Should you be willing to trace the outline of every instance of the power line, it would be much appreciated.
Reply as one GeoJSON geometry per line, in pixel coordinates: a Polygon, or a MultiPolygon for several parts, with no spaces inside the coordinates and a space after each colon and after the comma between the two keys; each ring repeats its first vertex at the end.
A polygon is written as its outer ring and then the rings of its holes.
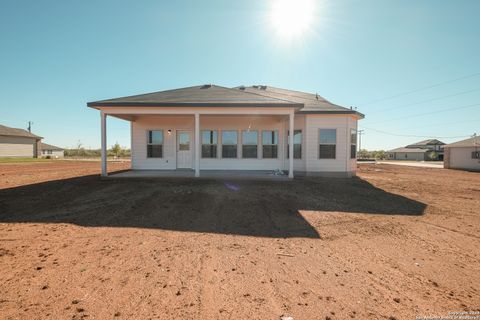
{"type": "Polygon", "coordinates": [[[421,116],[439,113],[455,110],[473,107],[476,106],[480,106],[480,103],[476,103],[478,104],[474,104],[456,107],[449,108],[428,112],[417,114],[410,115],[402,117],[373,122],[373,124],[383,122],[381,123],[392,121],[407,119],[416,117],[421,116]]]}
{"type": "Polygon", "coordinates": [[[440,86],[451,83],[480,75],[480,71],[476,73],[457,78],[450,80],[445,81],[431,85],[423,87],[409,91],[403,92],[391,96],[383,97],[385,98],[376,99],[361,105],[362,106],[373,104],[383,101],[411,94],[425,90],[440,86]]]}
{"type": "Polygon", "coordinates": [[[461,95],[466,94],[480,90],[480,88],[464,91],[457,93],[443,96],[429,99],[415,102],[390,108],[384,109],[377,111],[377,113],[397,109],[405,108],[411,106],[417,105],[429,102],[441,100],[447,98],[461,95]]]}
{"type": "MultiPolygon", "coordinates": [[[[480,119],[476,119],[474,120],[468,120],[451,122],[437,123],[436,123],[429,125],[423,125],[422,123],[422,128],[435,127],[445,125],[459,124],[476,122],[480,122],[480,119]]],[[[407,129],[418,128],[418,125],[416,126],[402,127],[403,130],[407,129]]]]}
{"type": "Polygon", "coordinates": [[[437,138],[441,139],[458,138],[462,138],[471,137],[471,135],[457,136],[427,136],[419,135],[405,134],[401,134],[393,133],[375,129],[362,126],[362,128],[384,134],[393,136],[406,137],[426,138],[437,138]]]}

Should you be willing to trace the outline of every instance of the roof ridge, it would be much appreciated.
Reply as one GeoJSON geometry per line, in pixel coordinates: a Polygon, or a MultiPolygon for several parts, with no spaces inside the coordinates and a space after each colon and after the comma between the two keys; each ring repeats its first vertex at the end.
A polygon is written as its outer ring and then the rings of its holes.
{"type": "MultiPolygon", "coordinates": [[[[317,95],[322,98],[325,102],[334,106],[345,109],[345,110],[349,110],[349,108],[333,103],[322,96],[318,95],[318,93],[313,94],[313,93],[306,92],[295,90],[286,89],[277,87],[271,86],[266,85],[266,88],[272,88],[280,90],[290,91],[311,95],[317,95]]],[[[273,93],[281,95],[293,97],[312,101],[321,101],[317,99],[310,99],[300,96],[283,93],[277,92],[271,92],[273,93]]],[[[251,88],[255,88],[252,84],[251,88]]],[[[302,104],[305,106],[304,102],[302,104]]],[[[268,96],[266,95],[261,95],[264,96],[268,96]]],[[[285,100],[288,101],[290,100],[285,100]]]]}

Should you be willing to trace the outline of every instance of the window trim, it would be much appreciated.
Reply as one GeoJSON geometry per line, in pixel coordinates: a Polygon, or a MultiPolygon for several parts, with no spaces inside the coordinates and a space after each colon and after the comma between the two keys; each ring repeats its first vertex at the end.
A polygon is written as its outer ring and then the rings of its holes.
{"type": "Polygon", "coordinates": [[[260,145],[259,142],[260,139],[259,134],[259,130],[257,129],[244,129],[246,130],[241,130],[241,154],[241,159],[259,159],[259,151],[258,153],[259,145],[260,145]],[[243,147],[244,145],[249,146],[253,146],[253,144],[244,144],[244,140],[243,133],[245,132],[256,132],[257,137],[255,146],[256,146],[257,151],[256,153],[256,157],[244,157],[243,151],[243,147]]]}
{"type": "Polygon", "coordinates": [[[215,129],[203,129],[201,130],[200,131],[200,139],[201,141],[200,146],[201,150],[200,155],[201,155],[201,159],[218,159],[219,157],[219,153],[218,149],[219,145],[219,131],[221,130],[215,129]],[[212,132],[212,131],[217,133],[217,143],[215,144],[204,144],[202,140],[203,138],[203,132],[204,132],[207,131],[212,132]],[[203,146],[206,145],[211,146],[215,145],[217,146],[216,153],[215,157],[204,157],[203,154],[203,146]]]}
{"type": "MultiPolygon", "coordinates": [[[[240,139],[239,130],[235,129],[219,129],[220,135],[219,134],[219,139],[220,151],[219,149],[220,155],[220,159],[230,160],[234,160],[239,159],[239,144],[240,146],[239,139],[240,139]],[[223,140],[223,132],[236,132],[236,145],[235,143],[236,149],[236,157],[229,158],[223,157],[223,145],[224,147],[223,140]]],[[[234,146],[231,144],[226,144],[226,146],[234,146]]]]}
{"type": "Polygon", "coordinates": [[[163,159],[164,157],[164,152],[165,138],[164,129],[162,128],[158,129],[146,129],[146,159],[163,159]],[[149,157],[148,154],[148,145],[162,145],[162,156],[160,157],[149,157]],[[162,132],[162,143],[160,144],[154,144],[149,142],[149,132],[151,132],[152,131],[158,131],[162,132]]]}
{"type": "MultiPolygon", "coordinates": [[[[303,129],[294,129],[294,138],[295,136],[295,132],[299,132],[298,131],[301,133],[300,150],[300,157],[298,158],[295,157],[295,141],[294,144],[294,160],[302,160],[303,158],[303,146],[304,142],[303,129]]],[[[289,131],[287,128],[286,135],[286,159],[289,159],[289,131]]]]}
{"type": "Polygon", "coordinates": [[[358,134],[358,130],[355,128],[350,128],[350,159],[356,159],[357,157],[357,152],[358,134]],[[355,133],[355,139],[356,139],[354,143],[353,144],[352,138],[352,134],[353,130],[355,133]],[[355,145],[355,156],[352,155],[352,146],[355,145]]]}
{"type": "Polygon", "coordinates": [[[320,160],[336,160],[337,158],[337,150],[336,146],[338,145],[338,139],[337,134],[338,128],[334,128],[328,127],[330,128],[318,128],[317,136],[318,138],[318,142],[317,147],[318,157],[316,157],[320,160]],[[326,144],[329,145],[334,145],[335,147],[335,157],[333,158],[321,158],[320,155],[320,144],[321,146],[320,139],[320,131],[323,130],[335,130],[335,144],[326,144]]]}
{"type": "MultiPolygon", "coordinates": [[[[261,132],[262,134],[261,143],[262,159],[279,159],[279,136],[279,130],[277,129],[262,129],[261,132]],[[277,143],[275,144],[264,144],[263,137],[264,132],[272,132],[276,133],[277,143]],[[264,152],[263,147],[266,146],[276,146],[277,148],[277,156],[275,157],[265,158],[264,156],[264,152]]],[[[257,152],[258,154],[258,149],[257,152]]]]}

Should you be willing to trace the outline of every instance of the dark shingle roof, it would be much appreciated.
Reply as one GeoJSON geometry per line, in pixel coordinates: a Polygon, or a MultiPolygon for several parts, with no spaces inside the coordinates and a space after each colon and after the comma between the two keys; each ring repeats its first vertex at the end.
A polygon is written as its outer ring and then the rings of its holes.
{"type": "Polygon", "coordinates": [[[100,101],[90,102],[86,105],[90,107],[111,106],[163,106],[167,107],[190,106],[203,106],[207,107],[214,106],[234,106],[248,106],[257,107],[255,106],[267,107],[271,106],[276,107],[302,107],[300,104],[290,101],[262,96],[257,94],[250,94],[233,89],[212,85],[204,85],[170,90],[144,94],[100,101]]]}
{"type": "Polygon", "coordinates": [[[400,147],[400,148],[393,149],[386,152],[394,152],[411,153],[421,153],[430,152],[430,150],[429,149],[413,148],[400,147]]]}
{"type": "Polygon", "coordinates": [[[303,109],[299,109],[301,113],[339,113],[354,114],[359,115],[362,119],[364,115],[354,110],[334,104],[317,94],[303,92],[267,86],[259,85],[246,87],[242,86],[236,88],[242,91],[251,93],[255,93],[269,97],[281,99],[286,99],[303,105],[303,109]]]}
{"type": "Polygon", "coordinates": [[[32,138],[41,139],[42,137],[36,135],[31,133],[28,131],[23,129],[7,127],[7,126],[0,125],[0,135],[7,136],[29,137],[32,138]]]}
{"type": "Polygon", "coordinates": [[[102,100],[88,103],[88,107],[128,106],[191,107],[191,106],[204,107],[210,107],[214,106],[223,107],[293,107],[298,108],[301,113],[313,113],[354,114],[363,118],[364,115],[354,110],[336,105],[315,94],[296,91],[266,86],[259,86],[228,88],[215,85],[203,85],[198,86],[176,89],[138,95],[106,100],[102,100]]]}
{"type": "Polygon", "coordinates": [[[44,143],[41,143],[41,149],[44,150],[53,150],[62,151],[65,149],[55,146],[44,143]]]}
{"type": "Polygon", "coordinates": [[[425,145],[423,146],[430,145],[444,145],[446,144],[436,139],[428,139],[426,140],[420,141],[416,143],[410,144],[410,146],[416,146],[425,145]]]}
{"type": "Polygon", "coordinates": [[[446,148],[455,147],[476,147],[480,148],[480,136],[476,136],[474,137],[460,141],[445,145],[446,148]]]}

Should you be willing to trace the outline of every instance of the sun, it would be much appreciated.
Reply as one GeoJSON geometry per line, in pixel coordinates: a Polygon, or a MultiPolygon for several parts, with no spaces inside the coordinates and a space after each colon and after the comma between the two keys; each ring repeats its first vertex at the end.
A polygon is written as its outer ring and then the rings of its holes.
{"type": "Polygon", "coordinates": [[[315,4],[314,0],[272,0],[272,6],[270,16],[270,21],[274,30],[280,38],[282,38],[291,40],[305,35],[312,26],[315,14],[315,4]]]}

